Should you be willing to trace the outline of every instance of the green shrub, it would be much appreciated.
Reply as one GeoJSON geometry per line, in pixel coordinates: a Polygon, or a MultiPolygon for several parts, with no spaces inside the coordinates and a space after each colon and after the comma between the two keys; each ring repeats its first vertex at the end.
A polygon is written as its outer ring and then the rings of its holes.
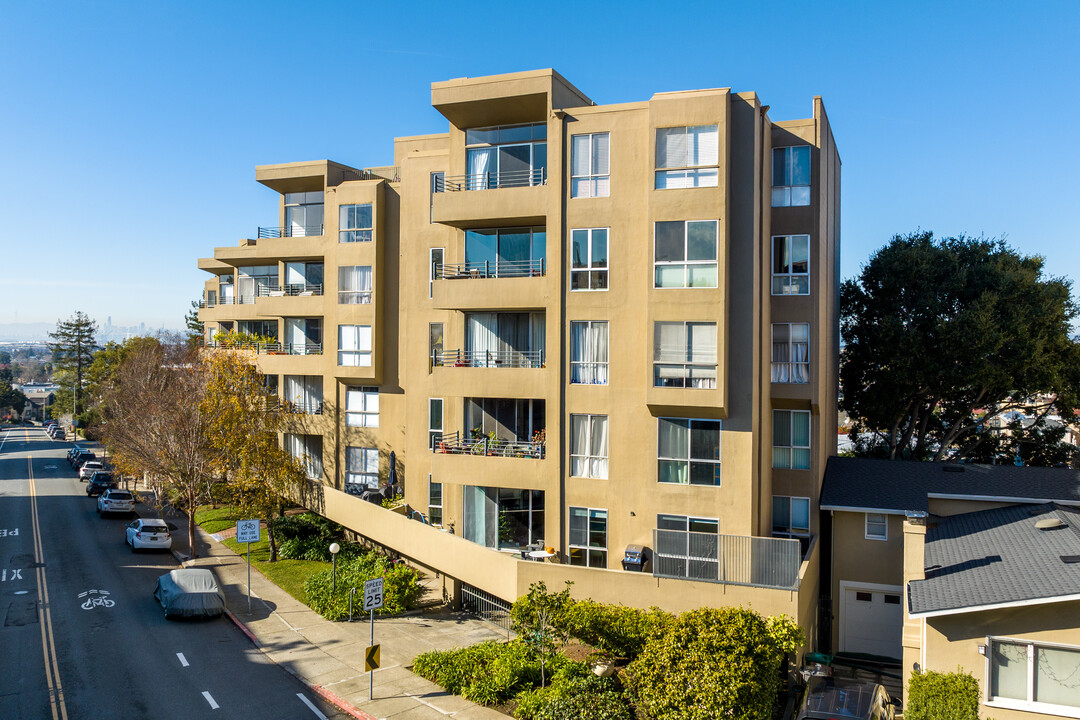
{"type": "Polygon", "coordinates": [[[400,613],[414,606],[422,591],[416,572],[403,564],[394,564],[385,557],[369,552],[337,563],[337,591],[333,591],[333,570],[329,569],[311,576],[304,585],[310,607],[328,620],[339,621],[348,618],[350,589],[358,588],[357,596],[354,600],[354,613],[363,614],[358,608],[363,595],[364,581],[378,577],[384,577],[384,603],[378,614],[393,614],[400,613]]]}
{"type": "Polygon", "coordinates": [[[493,705],[505,702],[539,682],[540,674],[539,663],[531,657],[530,649],[518,639],[505,643],[490,641],[458,650],[444,651],[432,651],[418,656],[414,662],[413,671],[439,685],[448,692],[485,705],[493,705]]]}
{"type": "Polygon", "coordinates": [[[929,671],[913,674],[910,679],[904,716],[907,720],[978,720],[979,690],[978,681],[969,673],[965,673],[958,668],[958,672],[948,673],[929,671]]]}
{"type": "Polygon", "coordinates": [[[664,625],[672,620],[673,616],[655,607],[645,610],[617,605],[609,605],[588,600],[574,602],[562,617],[568,634],[582,642],[605,651],[617,657],[635,658],[640,654],[649,636],[661,631],[664,625]]]}
{"type": "Polygon", "coordinates": [[[769,720],[780,684],[780,666],[786,655],[796,650],[803,642],[801,631],[790,618],[783,617],[766,620],[752,610],[743,608],[701,608],[684,613],[664,624],[663,632],[651,635],[640,654],[627,668],[627,684],[642,709],[652,716],[669,720],[710,720],[721,717],[731,720],[769,720]]]}
{"type": "Polygon", "coordinates": [[[567,661],[552,677],[551,686],[525,691],[518,695],[514,716],[520,720],[634,720],[634,714],[623,698],[617,682],[612,678],[600,678],[593,674],[585,663],[567,661]]]}
{"type": "Polygon", "coordinates": [[[273,520],[272,525],[279,547],[279,556],[286,559],[310,560],[331,562],[332,557],[328,546],[337,541],[341,547],[338,557],[338,562],[361,555],[365,552],[360,546],[346,541],[344,528],[338,524],[315,513],[306,512],[301,514],[280,517],[273,520]]]}

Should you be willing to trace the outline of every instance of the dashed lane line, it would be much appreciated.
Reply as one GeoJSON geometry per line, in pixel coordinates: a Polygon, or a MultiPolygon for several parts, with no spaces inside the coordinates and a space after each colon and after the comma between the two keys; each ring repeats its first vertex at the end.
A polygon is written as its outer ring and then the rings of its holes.
{"type": "Polygon", "coordinates": [[[321,720],[328,720],[326,716],[305,696],[301,693],[297,693],[297,697],[321,720]]]}
{"type": "Polygon", "coordinates": [[[219,709],[219,706],[211,695],[208,691],[203,691],[202,695],[206,700],[209,704],[212,710],[219,709]]]}
{"type": "Polygon", "coordinates": [[[185,657],[183,653],[176,653],[177,656],[180,662],[182,667],[188,667],[190,664],[185,657]]]}

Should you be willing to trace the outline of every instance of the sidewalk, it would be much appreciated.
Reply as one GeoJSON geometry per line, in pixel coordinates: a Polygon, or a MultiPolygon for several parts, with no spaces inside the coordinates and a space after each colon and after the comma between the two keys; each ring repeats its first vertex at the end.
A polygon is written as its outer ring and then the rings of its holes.
{"type": "MultiPolygon", "coordinates": [[[[246,561],[197,527],[199,558],[183,565],[213,568],[223,588],[232,618],[266,656],[348,713],[362,720],[404,719],[507,720],[504,714],[449,694],[406,668],[419,653],[434,649],[449,649],[507,636],[497,628],[461,613],[428,614],[375,620],[375,642],[381,645],[381,667],[374,674],[374,701],[368,697],[369,676],[364,670],[365,651],[371,641],[368,617],[358,612],[357,622],[330,623],[272,583],[253,567],[251,574],[252,594],[252,614],[248,615],[246,561]]],[[[168,518],[178,527],[174,533],[175,547],[186,547],[186,518],[168,518]]]]}

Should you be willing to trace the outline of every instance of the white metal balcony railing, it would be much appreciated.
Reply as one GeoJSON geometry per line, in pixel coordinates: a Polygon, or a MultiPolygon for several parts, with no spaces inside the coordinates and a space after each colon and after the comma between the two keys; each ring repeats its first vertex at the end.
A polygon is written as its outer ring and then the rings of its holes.
{"type": "Polygon", "coordinates": [[[258,226],[257,239],[267,239],[296,237],[319,236],[323,235],[325,226],[322,224],[308,226],[292,225],[282,227],[258,226]]]}
{"type": "Polygon", "coordinates": [[[657,577],[686,579],[737,585],[786,589],[797,589],[799,584],[799,571],[802,555],[802,544],[797,539],[724,535],[685,531],[657,529],[653,531],[653,574],[657,577]]]}
{"type": "Polygon", "coordinates": [[[211,301],[207,300],[202,300],[198,303],[200,308],[211,308],[224,305],[235,305],[254,304],[255,300],[255,296],[243,295],[233,295],[231,296],[219,297],[215,300],[211,301]]]}
{"type": "Polygon", "coordinates": [[[208,342],[203,344],[203,347],[211,349],[222,349],[245,350],[255,352],[259,354],[297,355],[322,355],[322,343],[314,343],[244,342],[226,343],[208,342]]]}
{"type": "Polygon", "coordinates": [[[323,411],[323,401],[310,399],[299,401],[283,401],[282,408],[286,411],[292,414],[317,415],[321,415],[323,411]]]}
{"type": "Polygon", "coordinates": [[[434,180],[434,193],[540,186],[547,184],[546,167],[530,168],[531,169],[500,172],[494,172],[453,176],[436,176],[434,180]]]}
{"type": "Polygon", "coordinates": [[[544,351],[485,351],[451,350],[440,353],[436,352],[432,354],[432,366],[437,367],[507,368],[542,368],[544,364],[544,351]]]}
{"type": "Polygon", "coordinates": [[[323,295],[323,284],[301,283],[289,283],[282,285],[275,283],[272,284],[256,286],[256,296],[261,297],[298,296],[314,295],[319,296],[323,295]]]}
{"type": "Polygon", "coordinates": [[[482,279],[514,277],[540,277],[546,274],[546,263],[544,257],[529,260],[515,261],[498,260],[457,264],[437,264],[434,269],[435,279],[482,279]]]}
{"type": "Polygon", "coordinates": [[[478,438],[464,438],[460,432],[456,431],[432,437],[432,450],[437,454],[449,454],[543,459],[545,455],[545,444],[543,440],[531,441],[507,440],[485,436],[478,438]]]}

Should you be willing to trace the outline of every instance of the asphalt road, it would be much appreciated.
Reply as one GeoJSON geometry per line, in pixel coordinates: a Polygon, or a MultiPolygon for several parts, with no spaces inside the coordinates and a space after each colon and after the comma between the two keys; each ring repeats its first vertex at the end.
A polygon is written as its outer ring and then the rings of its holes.
{"type": "Polygon", "coordinates": [[[225,618],[207,621],[167,621],[152,594],[157,577],[178,566],[170,553],[132,553],[124,541],[124,527],[131,517],[98,517],[95,504],[66,462],[68,443],[52,441],[41,429],[0,429],[0,718],[87,720],[162,718],[297,719],[346,717],[264,656],[225,618]],[[92,595],[112,601],[112,605],[84,605],[92,595]]]}

